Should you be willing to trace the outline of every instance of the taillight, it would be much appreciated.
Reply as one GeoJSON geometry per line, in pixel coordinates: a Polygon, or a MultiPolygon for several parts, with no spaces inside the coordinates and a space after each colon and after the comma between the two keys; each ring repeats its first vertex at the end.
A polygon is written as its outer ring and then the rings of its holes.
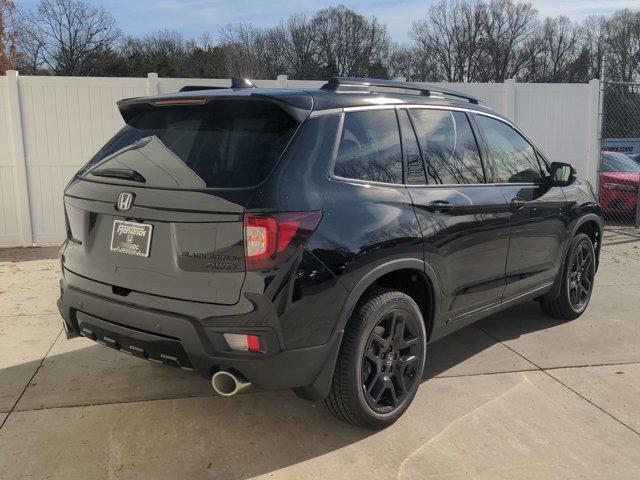
{"type": "MultiPolygon", "coordinates": [[[[67,210],[67,205],[64,205],[64,212],[65,224],[67,239],[72,242],[79,244],[82,244],[82,241],[77,238],[73,234],[72,223],[69,217],[68,208],[67,210]]],[[[77,211],[74,211],[73,207],[69,207],[73,215],[77,215],[77,211]]],[[[77,224],[77,222],[73,222],[77,224]]]]}
{"type": "Polygon", "coordinates": [[[70,224],[68,217],[66,206],[64,206],[63,209],[64,213],[65,227],[66,231],[67,239],[71,239],[72,238],[72,234],[70,224]]]}
{"type": "Polygon", "coordinates": [[[316,228],[322,217],[322,213],[318,210],[308,212],[283,212],[261,215],[245,215],[244,220],[245,244],[245,262],[247,270],[259,270],[273,267],[281,263],[299,250],[305,243],[316,228]]]}

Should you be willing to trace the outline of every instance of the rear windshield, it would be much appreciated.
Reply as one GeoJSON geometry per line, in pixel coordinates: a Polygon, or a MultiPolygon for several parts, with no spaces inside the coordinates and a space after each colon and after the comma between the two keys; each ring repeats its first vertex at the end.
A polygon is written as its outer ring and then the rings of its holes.
{"type": "Polygon", "coordinates": [[[206,105],[190,106],[164,106],[145,111],[130,119],[128,123],[79,173],[87,179],[106,182],[134,184],[149,186],[193,189],[204,188],[237,188],[253,186],[263,181],[272,169],[299,125],[290,115],[273,103],[261,101],[233,100],[217,100],[206,105]]]}

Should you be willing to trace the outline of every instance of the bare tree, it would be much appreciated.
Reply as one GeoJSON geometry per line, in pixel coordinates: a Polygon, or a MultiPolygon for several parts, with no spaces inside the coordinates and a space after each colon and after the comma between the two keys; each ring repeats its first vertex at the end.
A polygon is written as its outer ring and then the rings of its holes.
{"type": "Polygon", "coordinates": [[[538,33],[533,36],[529,53],[530,61],[527,71],[522,77],[527,81],[550,82],[561,82],[569,77],[580,53],[579,36],[579,31],[576,25],[566,16],[545,19],[538,33]]]}
{"type": "Polygon", "coordinates": [[[122,55],[127,63],[129,71],[134,75],[142,76],[151,71],[156,72],[162,76],[182,76],[187,58],[187,44],[182,34],[175,31],[161,30],[139,38],[129,37],[125,39],[121,48],[122,55]]]}
{"type": "Polygon", "coordinates": [[[580,42],[582,49],[588,51],[588,69],[587,78],[601,78],[603,61],[606,48],[606,36],[605,32],[606,26],[606,17],[599,15],[586,18],[581,25],[580,30],[580,42]]]}
{"type": "Polygon", "coordinates": [[[386,69],[383,65],[389,46],[386,28],[375,19],[368,19],[342,6],[321,10],[310,19],[302,15],[292,15],[275,27],[267,29],[259,29],[248,24],[238,24],[225,26],[220,33],[220,46],[224,53],[225,68],[230,74],[254,77],[273,77],[284,72],[295,78],[325,78],[332,75],[342,75],[365,76],[371,73],[386,77],[386,69]]]}
{"type": "Polygon", "coordinates": [[[297,79],[308,79],[317,78],[319,73],[318,57],[320,52],[314,25],[305,15],[292,15],[270,31],[274,45],[277,50],[282,61],[286,65],[284,72],[297,79]]]}
{"type": "Polygon", "coordinates": [[[275,28],[269,28],[261,31],[257,37],[256,52],[260,60],[262,67],[263,76],[266,78],[274,78],[283,73],[289,73],[290,67],[288,62],[284,55],[285,51],[280,32],[275,28]]]}
{"type": "MultiPolygon", "coordinates": [[[[480,2],[476,0],[457,0],[451,1],[443,0],[438,4],[431,7],[425,19],[416,22],[411,26],[410,35],[417,45],[419,50],[427,52],[437,60],[438,68],[436,74],[439,79],[451,82],[472,81],[477,77],[481,59],[482,37],[482,10],[480,2]]],[[[425,56],[424,60],[429,61],[425,56]]]]}
{"type": "Polygon", "coordinates": [[[18,31],[16,17],[16,4],[9,0],[0,0],[0,75],[4,75],[7,70],[13,68],[18,55],[17,45],[18,31]]]}
{"type": "Polygon", "coordinates": [[[482,19],[483,33],[483,49],[485,60],[483,71],[482,80],[489,81],[502,82],[507,79],[516,77],[531,59],[531,50],[523,48],[536,30],[537,26],[537,12],[529,3],[515,3],[511,0],[492,0],[488,3],[482,4],[483,10],[482,19]]]}
{"type": "Polygon", "coordinates": [[[175,31],[161,31],[139,38],[122,38],[112,16],[101,8],[92,6],[87,0],[42,0],[33,11],[16,14],[13,0],[0,0],[0,72],[10,68],[18,68],[32,74],[41,73],[71,75],[143,75],[152,70],[163,76],[194,77],[226,77],[238,75],[254,78],[272,78],[282,73],[298,79],[323,79],[334,75],[384,77],[402,77],[417,81],[484,82],[515,78],[521,81],[552,82],[582,82],[601,76],[605,57],[608,79],[630,82],[640,79],[640,11],[622,10],[610,17],[592,16],[579,24],[561,16],[539,20],[537,12],[530,4],[515,0],[441,0],[427,10],[424,18],[413,23],[409,33],[411,44],[391,44],[385,25],[374,17],[366,17],[342,5],[322,9],[311,16],[292,15],[273,27],[261,28],[245,23],[224,26],[215,42],[208,34],[192,40],[175,31]]]}
{"type": "Polygon", "coordinates": [[[640,77],[640,11],[632,11],[627,9],[616,12],[605,24],[606,40],[606,53],[609,64],[610,74],[614,79],[624,82],[632,82],[640,77]]]}
{"type": "Polygon", "coordinates": [[[88,75],[94,72],[96,65],[100,60],[101,56],[108,54],[119,38],[120,32],[112,16],[104,9],[95,7],[82,0],[41,0],[34,12],[28,15],[29,27],[33,34],[27,38],[41,43],[43,61],[54,73],[64,75],[88,75]]]}
{"type": "Polygon", "coordinates": [[[228,76],[225,67],[222,48],[218,46],[211,36],[207,34],[204,34],[195,39],[188,40],[186,45],[188,60],[185,72],[181,76],[187,77],[204,78],[223,78],[228,76]]]}
{"type": "Polygon", "coordinates": [[[341,5],[336,7],[331,7],[321,10],[314,15],[312,22],[319,51],[318,58],[325,76],[366,76],[376,69],[379,76],[384,76],[381,67],[389,51],[389,37],[385,25],[381,24],[375,17],[369,19],[341,5]]]}
{"type": "Polygon", "coordinates": [[[388,59],[388,73],[390,78],[404,77],[408,81],[438,81],[442,80],[442,76],[439,72],[441,67],[435,57],[427,51],[415,46],[411,46],[395,44],[390,47],[390,53],[388,59]]]}
{"type": "Polygon", "coordinates": [[[405,45],[397,44],[393,44],[390,48],[388,63],[389,76],[392,78],[404,77],[408,81],[416,80],[415,63],[415,49],[405,45]]]}
{"type": "Polygon", "coordinates": [[[25,22],[19,32],[17,40],[17,45],[19,52],[16,67],[28,74],[34,75],[47,70],[43,70],[44,64],[44,41],[30,23],[25,22]]]}
{"type": "Polygon", "coordinates": [[[252,78],[261,78],[265,69],[264,59],[260,56],[264,49],[264,31],[246,23],[226,25],[220,32],[220,43],[223,49],[226,68],[230,75],[246,76],[252,78]]]}
{"type": "Polygon", "coordinates": [[[495,81],[500,82],[516,76],[527,67],[539,52],[539,44],[534,35],[538,29],[537,12],[528,3],[515,3],[511,0],[444,0],[428,9],[426,18],[415,22],[409,32],[417,50],[423,54],[423,60],[431,63],[433,57],[437,61],[433,75],[436,79],[452,82],[477,81],[495,81]]]}

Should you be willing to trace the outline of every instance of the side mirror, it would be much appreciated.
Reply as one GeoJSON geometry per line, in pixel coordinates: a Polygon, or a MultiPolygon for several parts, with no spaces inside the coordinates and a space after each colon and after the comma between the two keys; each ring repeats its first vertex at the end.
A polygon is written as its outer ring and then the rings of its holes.
{"type": "Polygon", "coordinates": [[[566,163],[558,162],[554,162],[550,165],[549,174],[550,172],[549,179],[551,186],[568,186],[574,183],[576,179],[576,172],[575,168],[571,165],[566,163]]]}

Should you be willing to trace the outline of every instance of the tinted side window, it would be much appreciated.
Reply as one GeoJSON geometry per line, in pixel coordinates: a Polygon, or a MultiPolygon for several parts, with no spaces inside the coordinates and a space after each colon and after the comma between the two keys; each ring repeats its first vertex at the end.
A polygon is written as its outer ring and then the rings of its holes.
{"type": "Polygon", "coordinates": [[[427,181],[431,184],[470,184],[481,183],[485,181],[483,169],[478,147],[468,119],[465,113],[452,111],[421,109],[413,109],[411,113],[427,168],[427,181]]]}
{"type": "Polygon", "coordinates": [[[542,180],[541,171],[534,148],[515,130],[507,124],[485,116],[477,115],[476,120],[486,139],[488,150],[495,169],[495,181],[501,183],[521,183],[538,182],[542,180]]]}
{"type": "Polygon", "coordinates": [[[398,111],[402,142],[403,152],[406,162],[406,184],[426,184],[425,171],[417,141],[414,130],[409,118],[407,109],[398,111]]]}
{"type": "Polygon", "coordinates": [[[399,133],[395,110],[371,110],[366,111],[346,113],[337,157],[334,168],[334,174],[342,177],[368,181],[392,183],[402,183],[402,160],[399,133]]]}

